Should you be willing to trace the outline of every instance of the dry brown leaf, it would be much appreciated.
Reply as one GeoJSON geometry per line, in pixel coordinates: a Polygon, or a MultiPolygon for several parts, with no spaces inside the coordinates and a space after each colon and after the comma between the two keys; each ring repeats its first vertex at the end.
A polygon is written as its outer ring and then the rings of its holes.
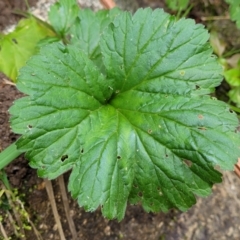
{"type": "Polygon", "coordinates": [[[238,158],[238,163],[236,164],[235,165],[234,171],[239,178],[240,178],[240,158],[238,158]]]}
{"type": "Polygon", "coordinates": [[[105,8],[110,9],[114,8],[116,5],[116,3],[112,0],[100,0],[100,1],[105,8]]]}

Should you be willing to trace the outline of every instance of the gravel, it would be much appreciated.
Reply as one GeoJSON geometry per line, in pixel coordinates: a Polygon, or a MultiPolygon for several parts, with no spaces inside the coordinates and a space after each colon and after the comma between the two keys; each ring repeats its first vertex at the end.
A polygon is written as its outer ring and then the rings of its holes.
{"type": "MultiPolygon", "coordinates": [[[[37,17],[44,21],[47,21],[48,17],[48,12],[50,8],[50,6],[56,2],[56,0],[39,0],[36,5],[35,7],[31,7],[30,10],[31,13],[37,17]]],[[[82,8],[90,8],[95,11],[102,9],[103,9],[103,7],[100,2],[101,1],[95,0],[78,0],[79,6],[82,8]]],[[[9,26],[3,30],[3,33],[6,34],[15,30],[16,24],[9,26]]]]}

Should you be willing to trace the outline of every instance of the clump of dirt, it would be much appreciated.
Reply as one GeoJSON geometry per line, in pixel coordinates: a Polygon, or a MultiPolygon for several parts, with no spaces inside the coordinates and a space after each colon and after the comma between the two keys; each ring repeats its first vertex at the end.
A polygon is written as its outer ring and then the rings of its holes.
{"type": "MultiPolygon", "coordinates": [[[[1,12],[0,17],[0,31],[2,31],[7,27],[9,26],[17,23],[21,17],[19,14],[16,13],[19,11],[26,11],[28,10],[26,4],[27,3],[23,0],[1,0],[0,3],[0,8],[1,12]]],[[[28,0],[29,7],[30,6],[35,6],[37,1],[38,0],[28,0]]]]}

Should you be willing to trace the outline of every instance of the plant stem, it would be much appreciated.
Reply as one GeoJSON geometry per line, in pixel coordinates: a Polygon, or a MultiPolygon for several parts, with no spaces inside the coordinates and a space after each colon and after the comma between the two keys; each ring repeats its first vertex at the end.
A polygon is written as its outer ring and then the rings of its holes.
{"type": "Polygon", "coordinates": [[[7,210],[7,213],[9,221],[11,224],[11,225],[13,228],[14,233],[16,237],[19,236],[18,230],[17,229],[17,225],[14,219],[13,218],[12,214],[10,213],[11,212],[7,210]]]}
{"type": "Polygon", "coordinates": [[[30,6],[27,0],[25,0],[25,3],[27,7],[28,11],[29,13],[30,11],[30,6]]]}
{"type": "Polygon", "coordinates": [[[207,21],[222,20],[229,20],[230,18],[230,16],[226,15],[228,16],[216,16],[202,17],[201,18],[202,21],[207,21]]]}
{"type": "Polygon", "coordinates": [[[230,105],[228,106],[234,111],[239,114],[240,112],[240,108],[230,105]]]}
{"type": "Polygon", "coordinates": [[[69,227],[72,235],[72,239],[75,240],[77,240],[78,239],[77,232],[74,222],[70,214],[70,209],[68,201],[68,199],[65,186],[63,175],[60,175],[58,178],[58,182],[59,184],[62,197],[62,199],[66,216],[68,221],[69,227]]]}
{"type": "Polygon", "coordinates": [[[0,170],[4,168],[6,166],[21,154],[23,152],[20,152],[17,148],[15,143],[12,144],[5,149],[0,153],[0,170]]]}
{"type": "Polygon", "coordinates": [[[9,182],[7,176],[6,172],[4,170],[0,170],[0,181],[2,181],[2,182],[6,188],[7,190],[11,191],[11,187],[9,182]]]}
{"type": "Polygon", "coordinates": [[[2,234],[4,238],[5,239],[9,239],[3,226],[0,220],[0,229],[2,234]]]}
{"type": "Polygon", "coordinates": [[[45,180],[45,184],[47,193],[49,198],[53,213],[55,221],[57,225],[57,227],[60,237],[61,240],[66,240],[63,230],[61,222],[59,216],[55,200],[53,190],[52,184],[50,180],[46,179],[45,180]]]}

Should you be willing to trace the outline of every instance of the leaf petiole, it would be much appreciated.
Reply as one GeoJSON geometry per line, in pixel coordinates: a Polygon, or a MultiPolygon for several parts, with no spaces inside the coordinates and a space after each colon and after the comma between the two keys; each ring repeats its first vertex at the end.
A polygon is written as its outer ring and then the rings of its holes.
{"type": "Polygon", "coordinates": [[[234,111],[239,114],[240,112],[240,108],[236,107],[232,105],[229,105],[230,108],[234,111]]]}
{"type": "Polygon", "coordinates": [[[17,149],[16,144],[14,143],[12,144],[5,149],[0,153],[0,170],[7,166],[10,163],[22,153],[18,150],[17,149]]]}

